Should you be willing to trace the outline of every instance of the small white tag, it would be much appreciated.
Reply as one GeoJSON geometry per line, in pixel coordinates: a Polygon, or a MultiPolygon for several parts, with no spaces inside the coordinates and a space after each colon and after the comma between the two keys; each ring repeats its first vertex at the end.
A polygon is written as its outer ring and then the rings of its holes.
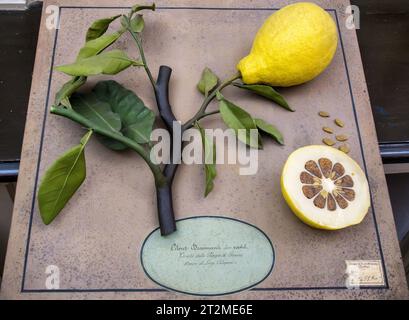
{"type": "Polygon", "coordinates": [[[349,288],[358,288],[362,286],[384,286],[385,282],[382,264],[380,260],[346,260],[346,275],[347,273],[346,286],[349,288]]]}

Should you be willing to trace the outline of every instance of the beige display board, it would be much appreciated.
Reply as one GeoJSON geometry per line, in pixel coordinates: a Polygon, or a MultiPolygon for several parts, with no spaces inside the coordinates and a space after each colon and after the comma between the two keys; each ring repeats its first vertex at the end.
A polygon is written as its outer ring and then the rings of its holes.
{"type": "MultiPolygon", "coordinates": [[[[273,269],[266,279],[249,290],[222,296],[229,299],[322,298],[408,298],[408,293],[371,111],[355,30],[346,28],[346,0],[332,1],[315,1],[328,11],[336,22],[339,33],[338,47],[333,62],[323,74],[307,84],[280,90],[297,112],[291,113],[265,100],[233,88],[225,90],[224,94],[257,116],[275,124],[284,135],[285,147],[266,140],[263,150],[259,152],[259,168],[256,175],[242,176],[238,174],[239,165],[218,165],[218,175],[214,191],[205,199],[203,169],[201,165],[184,165],[180,167],[174,182],[174,206],[177,219],[195,216],[225,216],[249,223],[264,231],[274,247],[275,261],[273,269]],[[341,132],[350,136],[351,155],[367,173],[373,206],[361,225],[334,232],[315,230],[300,222],[292,213],[281,196],[279,181],[281,168],[289,154],[298,147],[311,144],[320,144],[323,136],[321,129],[326,120],[316,115],[322,109],[346,122],[341,132]],[[358,280],[359,289],[353,289],[345,283],[350,269],[359,268],[364,276],[358,280]]],[[[177,299],[191,296],[167,290],[153,282],[145,273],[139,260],[142,242],[158,225],[156,213],[154,183],[149,169],[137,155],[131,152],[117,153],[107,149],[93,138],[87,147],[87,180],[52,225],[46,226],[40,220],[36,198],[39,180],[46,169],[58,155],[77,143],[84,132],[76,123],[48,113],[56,91],[69,77],[53,70],[54,66],[74,61],[78,49],[82,46],[86,30],[93,20],[125,12],[134,3],[127,1],[97,0],[45,0],[38,44],[15,204],[4,275],[2,280],[1,297],[7,299],[67,299],[76,298],[177,299]],[[58,5],[60,9],[60,26],[58,30],[46,28],[48,5],[58,5]],[[52,272],[52,266],[57,266],[59,274],[58,288],[48,289],[47,278],[52,272]]],[[[224,78],[234,73],[236,63],[249,52],[255,32],[268,15],[292,1],[229,1],[157,0],[157,12],[145,12],[146,29],[143,35],[146,54],[155,76],[160,65],[169,65],[173,70],[170,86],[170,98],[176,117],[183,122],[191,117],[200,105],[202,97],[195,88],[202,69],[207,66],[224,78]]],[[[156,112],[155,99],[143,70],[132,68],[113,78],[133,90],[156,112]]],[[[115,45],[135,58],[138,53],[127,34],[115,45]]],[[[212,117],[201,122],[207,128],[226,128],[219,117],[212,117]]],[[[112,77],[91,77],[90,84],[112,77]]]]}

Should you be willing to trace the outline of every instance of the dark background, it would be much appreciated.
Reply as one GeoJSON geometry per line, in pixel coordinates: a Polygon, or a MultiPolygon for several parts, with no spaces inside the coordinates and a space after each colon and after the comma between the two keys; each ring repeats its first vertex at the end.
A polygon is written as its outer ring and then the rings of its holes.
{"type": "Polygon", "coordinates": [[[409,142],[409,114],[408,110],[409,92],[409,0],[391,0],[387,1],[371,0],[350,1],[359,7],[361,15],[360,28],[357,32],[366,79],[377,130],[378,138],[381,143],[392,142],[409,142]]]}

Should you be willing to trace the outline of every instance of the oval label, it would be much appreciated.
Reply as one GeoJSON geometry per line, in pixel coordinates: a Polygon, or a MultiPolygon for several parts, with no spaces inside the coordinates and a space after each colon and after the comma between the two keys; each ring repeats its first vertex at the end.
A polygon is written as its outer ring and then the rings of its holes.
{"type": "Polygon", "coordinates": [[[262,282],[272,271],[275,257],[273,245],[265,233],[255,226],[245,222],[231,218],[216,216],[201,216],[182,219],[177,221],[177,231],[168,236],[160,236],[160,230],[156,229],[148,235],[142,246],[141,253],[141,262],[144,270],[149,278],[161,286],[174,291],[195,295],[218,295],[229,294],[248,289],[262,282]]]}

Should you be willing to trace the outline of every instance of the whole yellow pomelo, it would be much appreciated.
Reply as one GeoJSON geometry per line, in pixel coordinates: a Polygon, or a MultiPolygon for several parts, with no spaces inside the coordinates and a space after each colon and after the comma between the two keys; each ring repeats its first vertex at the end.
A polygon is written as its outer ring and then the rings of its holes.
{"type": "Polygon", "coordinates": [[[316,4],[304,2],[300,2],[286,6],[271,15],[259,30],[255,38],[250,54],[242,59],[236,66],[241,73],[243,82],[248,84],[265,83],[270,85],[287,87],[304,83],[316,77],[330,64],[337,47],[337,31],[334,21],[328,13],[316,4]]]}

